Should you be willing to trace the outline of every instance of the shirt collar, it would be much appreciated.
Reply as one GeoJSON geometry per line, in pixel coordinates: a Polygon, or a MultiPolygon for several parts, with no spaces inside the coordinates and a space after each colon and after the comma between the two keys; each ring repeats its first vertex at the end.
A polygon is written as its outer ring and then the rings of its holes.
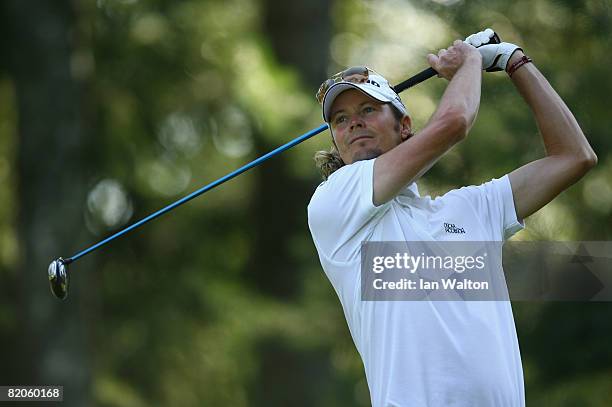
{"type": "Polygon", "coordinates": [[[416,182],[413,182],[400,191],[399,195],[407,196],[410,197],[420,197],[420,196],[416,182]]]}

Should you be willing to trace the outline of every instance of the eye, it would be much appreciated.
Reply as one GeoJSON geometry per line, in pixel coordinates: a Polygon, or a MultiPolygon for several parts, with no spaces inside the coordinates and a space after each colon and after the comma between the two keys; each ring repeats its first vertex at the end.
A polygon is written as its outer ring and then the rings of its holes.
{"type": "Polygon", "coordinates": [[[334,120],[334,124],[338,125],[344,123],[346,120],[346,115],[337,115],[335,119],[334,120]]]}
{"type": "Polygon", "coordinates": [[[368,114],[366,113],[370,113],[376,110],[371,106],[365,106],[362,110],[362,112],[368,114]]]}

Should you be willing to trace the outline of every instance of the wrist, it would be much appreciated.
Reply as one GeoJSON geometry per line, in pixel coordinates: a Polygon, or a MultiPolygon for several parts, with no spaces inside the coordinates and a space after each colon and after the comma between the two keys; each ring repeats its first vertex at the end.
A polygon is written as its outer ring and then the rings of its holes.
{"type": "Polygon", "coordinates": [[[469,63],[476,64],[480,66],[482,65],[482,55],[478,51],[474,49],[474,52],[470,52],[466,57],[464,63],[469,63]]]}
{"type": "Polygon", "coordinates": [[[523,56],[525,56],[524,52],[519,48],[517,48],[513,53],[509,59],[505,68],[506,73],[508,73],[510,68],[512,67],[514,63],[518,62],[523,56]]]}
{"type": "Polygon", "coordinates": [[[477,51],[476,54],[471,54],[467,55],[458,70],[476,70],[480,71],[482,66],[482,58],[481,56],[477,51]]]}

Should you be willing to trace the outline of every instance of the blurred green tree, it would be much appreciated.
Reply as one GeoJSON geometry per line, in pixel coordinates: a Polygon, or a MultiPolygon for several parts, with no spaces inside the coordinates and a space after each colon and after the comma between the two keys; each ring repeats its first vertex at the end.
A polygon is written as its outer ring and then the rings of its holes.
{"type": "MultiPolygon", "coordinates": [[[[15,165],[14,200],[17,204],[15,229],[19,248],[3,291],[11,299],[15,321],[6,337],[12,342],[3,348],[8,350],[2,371],[2,384],[44,385],[59,384],[64,386],[66,405],[82,406],[90,402],[91,361],[87,346],[86,310],[79,308],[84,292],[89,291],[87,275],[76,281],[70,305],[61,304],[49,298],[49,289],[43,274],[51,256],[74,242],[82,242],[81,219],[75,215],[86,193],[87,164],[93,155],[92,141],[82,129],[82,115],[81,106],[83,86],[74,76],[75,42],[71,35],[75,25],[76,17],[70,3],[6,1],[2,3],[3,48],[6,70],[13,88],[13,102],[16,113],[14,127],[19,135],[15,143],[16,155],[9,160],[15,165]]],[[[87,273],[89,266],[84,264],[82,272],[87,273]]]]}

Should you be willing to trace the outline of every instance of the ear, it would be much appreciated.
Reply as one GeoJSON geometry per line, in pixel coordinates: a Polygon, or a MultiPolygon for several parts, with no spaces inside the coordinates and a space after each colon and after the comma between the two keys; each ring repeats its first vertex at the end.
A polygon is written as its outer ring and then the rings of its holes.
{"type": "Polygon", "coordinates": [[[411,121],[410,117],[406,115],[400,120],[400,134],[402,141],[406,141],[408,139],[413,135],[411,127],[411,121]]]}

